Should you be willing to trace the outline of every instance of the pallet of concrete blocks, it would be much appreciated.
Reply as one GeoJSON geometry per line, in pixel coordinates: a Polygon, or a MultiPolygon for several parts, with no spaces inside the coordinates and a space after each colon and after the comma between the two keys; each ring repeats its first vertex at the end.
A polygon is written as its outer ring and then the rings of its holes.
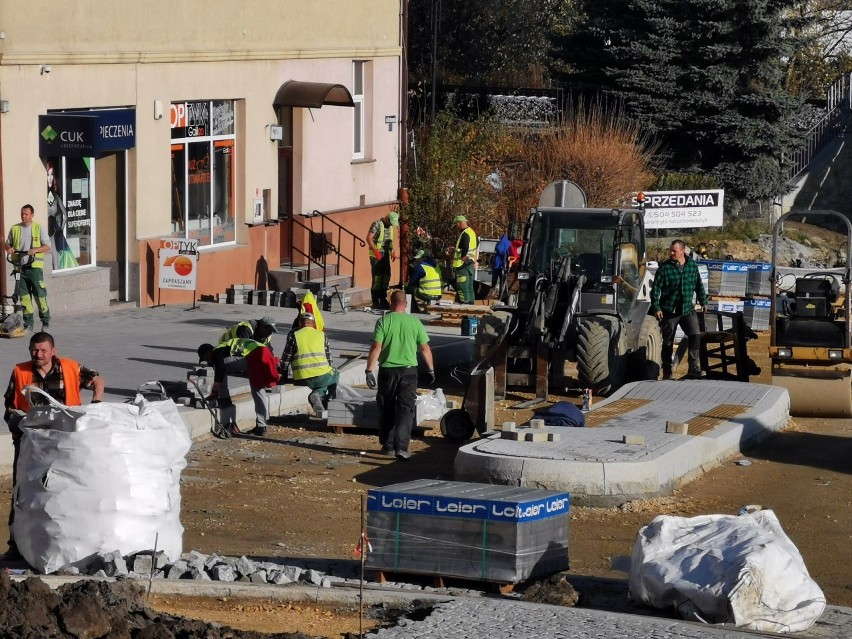
{"type": "Polygon", "coordinates": [[[748,271],[747,282],[746,295],[753,297],[767,296],[771,295],[771,275],[772,267],[770,263],[756,262],[748,263],[750,270],[748,271]]]}
{"type": "Polygon", "coordinates": [[[518,487],[424,479],[369,490],[367,505],[367,533],[373,549],[366,559],[367,567],[380,571],[452,577],[505,584],[515,584],[533,578],[565,570],[569,568],[569,493],[518,487]]]}
{"type": "Polygon", "coordinates": [[[743,314],[745,323],[755,331],[765,331],[770,329],[770,313],[771,303],[769,299],[752,298],[744,300],[743,314]]]}
{"type": "Polygon", "coordinates": [[[721,312],[734,313],[744,311],[744,304],[743,300],[709,300],[705,310],[705,327],[707,331],[721,331],[730,329],[733,325],[733,321],[731,317],[721,316],[721,325],[718,320],[720,318],[714,312],[721,312]]]}
{"type": "Polygon", "coordinates": [[[233,304],[252,304],[253,285],[249,284],[233,284],[227,291],[228,299],[228,303],[233,304]]]}
{"type": "Polygon", "coordinates": [[[701,263],[708,267],[708,280],[707,293],[711,295],[740,297],[745,296],[750,269],[750,263],[729,261],[709,260],[701,263]]]}

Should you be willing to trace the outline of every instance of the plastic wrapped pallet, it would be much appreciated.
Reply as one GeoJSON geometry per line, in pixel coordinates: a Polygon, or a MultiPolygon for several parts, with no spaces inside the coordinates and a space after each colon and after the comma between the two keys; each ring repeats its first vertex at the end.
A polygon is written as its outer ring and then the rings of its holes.
{"type": "Polygon", "coordinates": [[[749,264],[750,269],[748,273],[746,294],[750,296],[767,296],[771,295],[771,276],[772,267],[770,263],[757,262],[753,262],[749,264]]]}
{"type": "Polygon", "coordinates": [[[767,299],[762,299],[757,298],[753,299],[745,299],[743,309],[745,323],[756,331],[762,331],[769,330],[769,326],[771,302],[767,299]]]}
{"type": "Polygon", "coordinates": [[[14,498],[15,518],[12,531],[20,552],[32,567],[44,573],[51,573],[66,565],[85,566],[94,554],[118,551],[126,555],[153,548],[157,536],[157,545],[173,562],[181,555],[183,527],[180,522],[180,476],[192,441],[173,401],[149,402],[139,395],[132,404],[106,402],[71,408],[56,403],[32,409],[21,421],[22,436],[14,498]]]}
{"type": "Polygon", "coordinates": [[[727,261],[709,260],[701,262],[707,266],[709,274],[708,283],[708,295],[741,297],[745,297],[750,268],[749,263],[727,261]]]}
{"type": "Polygon", "coordinates": [[[366,561],[370,568],[395,572],[428,574],[504,583],[516,583],[534,577],[568,569],[569,493],[507,486],[431,480],[419,480],[368,491],[367,529],[373,548],[366,561]]]}
{"type": "Polygon", "coordinates": [[[734,313],[744,311],[744,302],[741,300],[709,300],[705,312],[705,327],[707,331],[720,331],[730,329],[733,324],[733,318],[722,316],[721,326],[718,321],[718,317],[715,312],[723,312],[734,313]]]}

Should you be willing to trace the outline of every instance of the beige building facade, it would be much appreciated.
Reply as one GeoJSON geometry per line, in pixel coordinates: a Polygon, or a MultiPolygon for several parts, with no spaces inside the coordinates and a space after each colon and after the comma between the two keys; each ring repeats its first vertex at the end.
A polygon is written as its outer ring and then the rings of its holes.
{"type": "MultiPolygon", "coordinates": [[[[134,3],[104,0],[56,4],[37,0],[4,0],[0,5],[0,203],[3,235],[19,220],[22,204],[34,204],[37,222],[48,225],[52,247],[47,288],[53,313],[108,305],[111,299],[150,305],[212,299],[234,283],[258,283],[259,272],[277,269],[284,259],[299,263],[310,252],[309,231],[337,229],[338,223],[362,239],[370,223],[396,205],[399,185],[401,58],[399,0],[277,0],[273,2],[220,0],[134,3]],[[199,245],[195,291],[160,288],[161,238],[192,239],[199,245]],[[299,215],[317,210],[328,218],[299,215]]],[[[341,271],[353,271],[358,283],[370,282],[366,250],[349,251],[355,264],[341,264],[341,271]]],[[[3,280],[11,288],[7,264],[3,280]]]]}

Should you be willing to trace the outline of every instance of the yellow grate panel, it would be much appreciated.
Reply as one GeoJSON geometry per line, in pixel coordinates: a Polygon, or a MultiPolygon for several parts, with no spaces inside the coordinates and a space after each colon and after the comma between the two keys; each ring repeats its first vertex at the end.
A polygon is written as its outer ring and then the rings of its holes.
{"type": "Polygon", "coordinates": [[[732,418],[745,412],[751,408],[750,406],[729,404],[721,404],[689,420],[688,435],[698,436],[710,431],[723,421],[728,421],[732,418]]]}
{"type": "Polygon", "coordinates": [[[586,415],[585,425],[587,428],[599,426],[606,421],[612,418],[635,410],[652,402],[654,400],[646,399],[619,399],[603,407],[594,409],[586,415]]]}

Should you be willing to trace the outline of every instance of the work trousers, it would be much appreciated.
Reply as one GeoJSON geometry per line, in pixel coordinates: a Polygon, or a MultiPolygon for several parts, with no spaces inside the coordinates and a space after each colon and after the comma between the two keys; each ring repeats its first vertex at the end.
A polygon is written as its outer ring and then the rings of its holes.
{"type": "Polygon", "coordinates": [[[295,381],[295,385],[303,385],[320,394],[323,405],[327,408],[328,400],[336,398],[336,391],[340,376],[338,369],[332,369],[332,371],[319,376],[295,381]]]}
{"type": "Polygon", "coordinates": [[[38,309],[39,318],[45,328],[50,322],[50,315],[47,300],[46,288],[42,268],[32,268],[24,266],[20,272],[20,277],[16,285],[16,292],[21,303],[25,328],[32,328],[34,324],[34,312],[33,297],[38,309]]]}
{"type": "Polygon", "coordinates": [[[665,312],[660,324],[662,336],[662,364],[664,376],[671,376],[673,360],[673,349],[677,326],[681,327],[688,340],[688,362],[690,374],[700,371],[700,364],[699,357],[701,333],[697,315],[694,311],[684,315],[677,315],[665,312]]]}
{"type": "Polygon", "coordinates": [[[475,298],[474,286],[475,276],[475,265],[473,261],[464,264],[460,267],[454,269],[456,296],[456,302],[463,304],[475,304],[475,298]]]}
{"type": "Polygon", "coordinates": [[[379,434],[379,442],[384,449],[392,449],[397,452],[407,452],[416,418],[416,393],[418,378],[418,367],[380,367],[378,374],[378,389],[376,399],[380,413],[379,434]]]}
{"type": "MultiPolygon", "coordinates": [[[[229,385],[229,374],[236,373],[247,373],[248,369],[248,363],[247,358],[232,356],[225,359],[225,373],[220,388],[219,395],[221,400],[231,400],[229,385]]],[[[256,416],[256,427],[261,428],[266,428],[269,415],[269,398],[265,388],[260,388],[250,387],[256,416]]]]}
{"type": "Polygon", "coordinates": [[[386,251],[382,253],[382,259],[376,260],[374,256],[370,256],[372,278],[371,291],[372,303],[374,307],[385,308],[389,308],[389,303],[387,297],[391,276],[391,262],[389,253],[386,251]]]}

